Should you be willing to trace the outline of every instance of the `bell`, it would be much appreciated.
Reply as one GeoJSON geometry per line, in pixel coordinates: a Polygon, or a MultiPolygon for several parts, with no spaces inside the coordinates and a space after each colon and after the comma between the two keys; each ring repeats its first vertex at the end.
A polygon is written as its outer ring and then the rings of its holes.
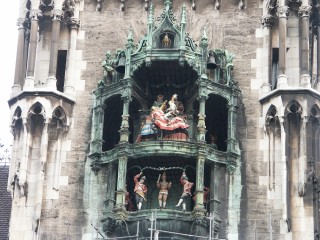
{"type": "Polygon", "coordinates": [[[119,73],[124,74],[125,72],[125,60],[126,62],[125,56],[121,56],[116,67],[115,66],[115,70],[119,73]]]}
{"type": "Polygon", "coordinates": [[[211,53],[209,53],[209,57],[207,63],[207,69],[215,69],[219,67],[219,66],[220,65],[216,64],[214,55],[211,53]]]}

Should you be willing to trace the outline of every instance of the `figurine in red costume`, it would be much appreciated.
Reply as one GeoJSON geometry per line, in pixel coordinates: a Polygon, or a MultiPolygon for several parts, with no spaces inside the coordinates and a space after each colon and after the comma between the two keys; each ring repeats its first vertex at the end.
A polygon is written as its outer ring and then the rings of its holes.
{"type": "Polygon", "coordinates": [[[183,186],[183,192],[176,207],[179,207],[181,204],[182,202],[182,207],[183,211],[186,211],[186,201],[190,196],[191,198],[191,188],[193,187],[194,183],[188,181],[188,177],[186,175],[184,171],[181,176],[180,181],[183,186]]]}
{"type": "Polygon", "coordinates": [[[147,193],[147,188],[145,184],[144,184],[146,177],[144,176],[141,177],[142,173],[141,171],[140,173],[135,176],[134,179],[135,186],[134,189],[136,201],[137,206],[138,210],[140,210],[142,206],[143,201],[147,201],[146,200],[145,194],[147,193]],[[140,177],[140,180],[137,179],[139,179],[140,177]]]}

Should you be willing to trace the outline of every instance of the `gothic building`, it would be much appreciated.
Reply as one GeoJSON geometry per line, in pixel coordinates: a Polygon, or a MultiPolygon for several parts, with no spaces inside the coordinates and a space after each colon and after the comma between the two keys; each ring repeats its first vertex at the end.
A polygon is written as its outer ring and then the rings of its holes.
{"type": "Polygon", "coordinates": [[[14,140],[7,188],[12,197],[12,206],[9,233],[10,240],[63,239],[111,239],[260,239],[299,240],[320,239],[319,199],[320,147],[320,1],[313,0],[150,0],[20,0],[16,68],[11,97],[8,102],[11,110],[11,126],[14,140]]]}

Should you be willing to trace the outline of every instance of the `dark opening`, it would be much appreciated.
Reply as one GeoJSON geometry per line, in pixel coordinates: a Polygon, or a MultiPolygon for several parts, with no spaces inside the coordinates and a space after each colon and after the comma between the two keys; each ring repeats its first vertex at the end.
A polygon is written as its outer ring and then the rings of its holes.
{"type": "Polygon", "coordinates": [[[57,86],[57,90],[61,92],[63,92],[64,86],[65,73],[66,67],[67,54],[67,50],[58,50],[57,68],[56,72],[57,86]]]}
{"type": "Polygon", "coordinates": [[[112,149],[116,146],[115,145],[119,143],[120,139],[120,134],[119,132],[122,120],[122,114],[123,104],[121,100],[120,95],[115,95],[117,96],[113,96],[106,100],[105,104],[106,106],[104,114],[103,138],[103,144],[102,149],[103,151],[107,151],[112,149]]]}
{"type": "Polygon", "coordinates": [[[272,90],[275,89],[276,89],[277,84],[278,72],[279,56],[279,48],[272,48],[272,67],[271,82],[271,86],[272,90]]]}
{"type": "Polygon", "coordinates": [[[227,104],[226,100],[219,96],[215,95],[210,95],[206,103],[206,131],[207,129],[206,138],[206,142],[213,145],[216,149],[222,151],[226,151],[227,149],[228,126],[228,113],[227,104]]]}

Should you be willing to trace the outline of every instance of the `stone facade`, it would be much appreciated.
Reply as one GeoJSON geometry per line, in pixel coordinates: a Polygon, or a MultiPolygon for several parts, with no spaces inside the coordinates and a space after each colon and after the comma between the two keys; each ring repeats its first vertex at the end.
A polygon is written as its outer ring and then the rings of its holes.
{"type": "MultiPolygon", "coordinates": [[[[316,239],[319,230],[318,201],[319,129],[320,99],[318,82],[320,74],[318,28],[318,1],[284,1],[200,0],[186,1],[184,9],[180,1],[162,0],[144,1],[84,0],[21,0],[16,74],[9,103],[12,115],[13,149],[8,185],[13,197],[10,228],[10,239],[102,239],[107,234],[114,237],[121,236],[121,228],[133,235],[138,221],[142,230],[151,226],[151,213],[158,212],[159,224],[168,227],[170,219],[193,221],[200,230],[192,225],[192,230],[168,228],[171,232],[205,235],[211,231],[203,204],[203,185],[209,183],[212,201],[219,201],[219,210],[210,205],[209,211],[214,217],[214,236],[223,239],[270,239],[270,233],[274,239],[316,239]],[[194,84],[196,90],[183,96],[186,112],[195,120],[189,120],[190,145],[175,140],[136,144],[129,137],[139,128],[130,128],[134,110],[148,110],[156,95],[145,93],[153,87],[141,89],[141,96],[145,94],[147,101],[143,102],[135,90],[131,88],[131,68],[126,65],[126,71],[118,83],[107,85],[108,71],[101,66],[109,50],[112,54],[123,48],[127,63],[136,61],[130,51],[148,32],[154,17],[154,26],[158,26],[156,20],[167,6],[177,18],[178,30],[184,25],[189,36],[198,45],[192,56],[200,56],[194,62],[194,71],[200,73],[194,84]],[[182,167],[196,184],[194,208],[186,212],[171,210],[172,204],[160,212],[150,198],[141,212],[131,212],[124,208],[125,184],[132,188],[131,170],[136,165],[171,170],[179,175],[174,180],[172,193],[181,191],[179,180],[182,167]],[[208,57],[203,50],[211,50],[217,55],[220,50],[235,54],[231,82],[210,82],[214,73],[203,69],[201,57],[208,57]],[[223,140],[219,139],[217,149],[211,148],[206,131],[211,131],[209,119],[214,117],[210,109],[227,113],[223,127],[227,133],[223,140]],[[115,146],[105,145],[108,138],[104,132],[109,127],[111,135],[120,132],[115,146]],[[214,91],[202,95],[201,90],[211,85],[214,91]],[[110,120],[111,126],[106,126],[108,116],[119,116],[118,120],[110,120]],[[151,165],[153,158],[161,159],[158,164],[151,165]],[[209,98],[213,95],[228,99],[227,103],[219,98],[209,98]],[[165,158],[172,158],[177,162],[172,164],[165,158]],[[100,91],[111,94],[104,98],[100,91]],[[230,136],[234,127],[235,136],[230,136]],[[234,112],[236,120],[231,117],[234,112]]],[[[162,62],[170,53],[161,56],[161,51],[144,59],[143,66],[151,62],[151,69],[157,70],[154,75],[169,71],[170,63],[162,69],[156,65],[157,56],[162,62]]],[[[146,183],[152,199],[157,197],[152,192],[156,187],[152,174],[148,173],[146,183]]],[[[172,72],[177,71],[179,64],[172,64],[172,72]]],[[[167,58],[166,61],[179,62],[179,58],[167,58]]],[[[193,78],[176,73],[181,78],[193,78]]],[[[110,64],[113,68],[120,63],[118,62],[110,64]]],[[[216,133],[214,123],[211,134],[216,133]]],[[[188,74],[194,73],[187,67],[188,74]]]]}

